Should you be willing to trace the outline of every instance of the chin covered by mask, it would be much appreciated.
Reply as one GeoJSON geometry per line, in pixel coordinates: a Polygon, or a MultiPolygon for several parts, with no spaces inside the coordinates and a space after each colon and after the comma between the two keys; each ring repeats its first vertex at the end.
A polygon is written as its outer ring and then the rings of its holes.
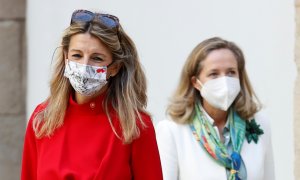
{"type": "Polygon", "coordinates": [[[107,72],[107,68],[106,66],[102,66],[100,67],[82,64],[67,60],[67,62],[65,68],[64,76],[68,78],[71,84],[75,91],[85,96],[91,96],[98,92],[101,88],[105,86],[107,82],[106,77],[107,72]]]}
{"type": "Polygon", "coordinates": [[[240,91],[240,83],[238,78],[237,78],[225,76],[210,80],[209,80],[203,84],[197,79],[197,80],[203,88],[200,91],[202,97],[212,106],[218,109],[222,110],[227,111],[239,93],[240,91]]]}

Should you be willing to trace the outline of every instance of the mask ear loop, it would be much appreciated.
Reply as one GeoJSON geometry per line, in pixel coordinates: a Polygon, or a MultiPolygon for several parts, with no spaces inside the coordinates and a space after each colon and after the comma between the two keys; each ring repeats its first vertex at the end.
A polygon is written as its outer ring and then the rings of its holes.
{"type": "MultiPolygon", "coordinates": [[[[108,65],[107,66],[106,65],[107,69],[116,62],[115,60],[113,61],[108,65]]],[[[108,82],[111,78],[112,77],[114,76],[111,76],[111,73],[107,79],[108,82]]]]}
{"type": "Polygon", "coordinates": [[[112,64],[114,64],[115,61],[111,61],[113,62],[111,63],[105,67],[109,68],[112,64]]]}
{"type": "MultiPolygon", "coordinates": [[[[115,61],[113,61],[108,65],[106,67],[108,71],[108,69],[112,64],[114,64],[115,61]]],[[[111,73],[107,79],[105,80],[108,81],[111,79],[111,76],[112,78],[111,73]]]]}
{"type": "Polygon", "coordinates": [[[203,88],[203,84],[201,82],[197,77],[196,79],[199,84],[200,84],[201,88],[203,88]]]}

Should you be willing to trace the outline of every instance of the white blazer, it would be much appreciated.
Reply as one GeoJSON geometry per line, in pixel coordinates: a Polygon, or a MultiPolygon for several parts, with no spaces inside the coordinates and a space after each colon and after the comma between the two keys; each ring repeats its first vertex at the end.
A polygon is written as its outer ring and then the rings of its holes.
{"type": "MultiPolygon", "coordinates": [[[[156,127],[157,141],[160,154],[164,180],[227,180],[226,169],[218,164],[210,157],[207,154],[196,140],[188,124],[178,124],[171,120],[163,120],[158,123],[156,127]]],[[[256,114],[255,119],[265,133],[260,136],[257,145],[252,140],[249,144],[245,138],[241,152],[241,155],[245,164],[247,172],[247,180],[275,180],[274,171],[273,156],[269,121],[260,114],[256,114]]]]}

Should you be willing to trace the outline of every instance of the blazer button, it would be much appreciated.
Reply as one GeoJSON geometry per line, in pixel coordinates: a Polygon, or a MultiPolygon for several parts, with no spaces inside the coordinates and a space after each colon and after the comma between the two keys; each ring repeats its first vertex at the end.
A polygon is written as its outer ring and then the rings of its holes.
{"type": "Polygon", "coordinates": [[[96,103],[92,102],[90,104],[90,108],[94,109],[96,105],[94,104],[96,103]]]}

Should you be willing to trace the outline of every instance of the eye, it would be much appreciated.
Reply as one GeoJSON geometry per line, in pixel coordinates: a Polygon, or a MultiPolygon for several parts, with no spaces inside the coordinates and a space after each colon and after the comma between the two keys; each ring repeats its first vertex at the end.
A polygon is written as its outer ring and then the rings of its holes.
{"type": "Polygon", "coordinates": [[[215,78],[219,75],[215,72],[213,72],[209,74],[208,77],[215,78]]]}
{"type": "Polygon", "coordinates": [[[73,54],[72,57],[74,58],[78,58],[76,59],[83,57],[79,54],[73,54]]]}
{"type": "Polygon", "coordinates": [[[92,60],[98,62],[102,62],[104,60],[100,57],[93,57],[92,60]]]}
{"type": "Polygon", "coordinates": [[[228,72],[227,75],[230,76],[235,76],[236,75],[236,71],[232,70],[228,72]]]}

